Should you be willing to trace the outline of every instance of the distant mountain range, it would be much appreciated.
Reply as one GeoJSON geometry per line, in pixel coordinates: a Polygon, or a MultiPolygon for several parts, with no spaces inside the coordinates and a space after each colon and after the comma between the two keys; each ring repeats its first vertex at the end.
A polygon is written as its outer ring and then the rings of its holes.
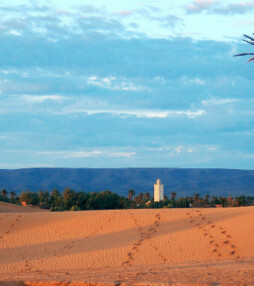
{"type": "Polygon", "coordinates": [[[31,168],[27,169],[6,170],[0,169],[0,189],[5,188],[9,191],[15,191],[18,193],[23,190],[37,191],[41,189],[50,191],[55,188],[62,192],[67,186],[77,191],[83,191],[87,192],[96,191],[100,191],[108,189],[121,195],[126,196],[129,189],[134,189],[137,195],[140,192],[153,192],[153,185],[159,177],[164,185],[165,193],[169,195],[172,191],[177,192],[178,196],[185,195],[192,195],[196,193],[216,195],[230,195],[235,196],[243,194],[248,195],[254,195],[254,171],[250,170],[214,169],[189,169],[167,168],[134,168],[94,169],[82,168],[78,169],[64,168],[31,168]]]}

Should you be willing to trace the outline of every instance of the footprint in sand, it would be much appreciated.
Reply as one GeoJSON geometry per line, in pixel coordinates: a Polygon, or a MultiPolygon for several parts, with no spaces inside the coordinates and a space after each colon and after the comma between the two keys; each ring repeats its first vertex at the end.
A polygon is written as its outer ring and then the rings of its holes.
{"type": "MultiPolygon", "coordinates": [[[[137,227],[140,238],[137,242],[132,245],[132,251],[134,252],[128,252],[127,256],[128,256],[129,259],[123,262],[122,265],[122,266],[126,265],[130,266],[131,265],[131,261],[134,261],[135,260],[133,256],[138,252],[140,248],[144,241],[145,240],[147,240],[151,238],[153,233],[157,232],[157,228],[158,228],[160,224],[159,221],[161,218],[160,214],[156,214],[155,217],[155,219],[152,226],[147,230],[149,231],[144,231],[142,227],[140,225],[136,217],[132,214],[131,215],[132,220],[133,218],[134,223],[137,227]]],[[[166,258],[160,253],[158,254],[163,261],[163,262],[166,261],[166,258]]],[[[158,248],[152,246],[155,250],[156,251],[158,252],[158,248]]]]}

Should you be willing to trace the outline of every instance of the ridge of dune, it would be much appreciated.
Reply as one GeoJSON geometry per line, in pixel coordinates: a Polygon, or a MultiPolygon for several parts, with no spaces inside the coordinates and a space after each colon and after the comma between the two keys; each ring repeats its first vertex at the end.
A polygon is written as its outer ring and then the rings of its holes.
{"type": "Polygon", "coordinates": [[[226,284],[235,285],[254,285],[254,207],[245,207],[241,208],[171,209],[146,209],[62,212],[55,213],[49,212],[31,212],[27,213],[9,212],[0,212],[0,282],[5,283],[24,283],[22,285],[77,285],[99,285],[142,285],[146,284],[185,285],[189,284],[202,285],[226,284]]]}
{"type": "Polygon", "coordinates": [[[48,210],[41,209],[38,207],[24,207],[20,205],[4,202],[0,201],[0,213],[6,212],[11,212],[11,213],[15,212],[19,213],[20,212],[44,212],[48,210]]]}

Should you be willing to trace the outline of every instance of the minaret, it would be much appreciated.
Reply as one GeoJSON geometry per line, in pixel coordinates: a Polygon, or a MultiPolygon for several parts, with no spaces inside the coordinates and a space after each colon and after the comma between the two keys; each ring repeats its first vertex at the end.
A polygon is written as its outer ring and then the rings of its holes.
{"type": "Polygon", "coordinates": [[[162,184],[161,183],[160,179],[157,179],[157,183],[155,184],[154,185],[154,202],[158,202],[163,200],[164,198],[164,185],[162,184]]]}

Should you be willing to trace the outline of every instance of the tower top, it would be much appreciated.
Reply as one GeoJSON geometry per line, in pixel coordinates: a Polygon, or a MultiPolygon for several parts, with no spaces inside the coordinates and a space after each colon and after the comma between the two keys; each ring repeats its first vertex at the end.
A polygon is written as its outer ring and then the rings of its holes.
{"type": "Polygon", "coordinates": [[[159,202],[163,200],[164,198],[164,186],[165,185],[161,184],[161,180],[159,179],[158,178],[155,185],[154,183],[154,202],[159,202]]]}

